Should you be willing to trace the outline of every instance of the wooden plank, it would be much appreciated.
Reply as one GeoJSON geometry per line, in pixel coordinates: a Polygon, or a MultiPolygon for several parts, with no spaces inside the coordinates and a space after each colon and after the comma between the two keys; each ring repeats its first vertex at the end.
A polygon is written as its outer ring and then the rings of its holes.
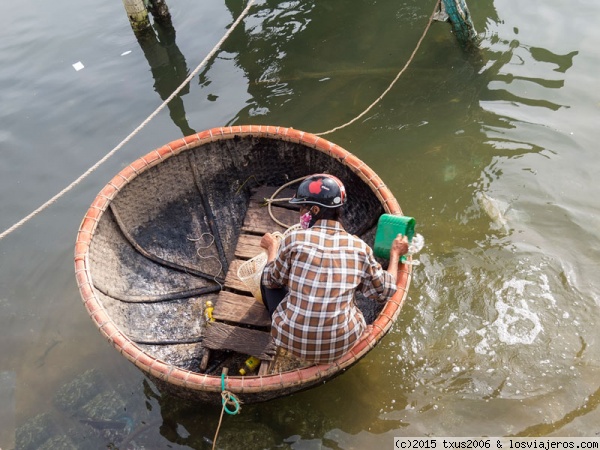
{"type": "MultiPolygon", "coordinates": [[[[250,200],[251,204],[255,204],[263,206],[265,205],[265,199],[270,199],[273,194],[278,188],[271,186],[259,186],[253,193],[250,200]]],[[[295,193],[296,189],[286,188],[277,194],[277,199],[292,198],[295,193]]],[[[298,206],[291,204],[287,201],[282,201],[273,203],[283,208],[298,210],[299,208],[298,206]]]]}
{"type": "Polygon", "coordinates": [[[271,362],[269,361],[267,361],[261,360],[261,364],[259,368],[258,375],[259,376],[261,376],[268,375],[270,371],[270,366],[271,362]]]}
{"type": "Polygon", "coordinates": [[[260,246],[261,236],[252,235],[246,234],[240,234],[235,251],[235,257],[239,259],[249,259],[257,255],[263,250],[260,246]]]}
{"type": "Polygon", "coordinates": [[[267,311],[264,305],[253,297],[244,296],[225,291],[221,291],[213,311],[213,317],[218,320],[262,327],[270,327],[271,320],[267,311]]]}
{"type": "Polygon", "coordinates": [[[239,260],[233,260],[230,264],[229,269],[226,276],[224,286],[227,288],[243,292],[250,294],[249,288],[241,281],[237,275],[238,267],[245,261],[239,260]]]}
{"type": "MultiPolygon", "coordinates": [[[[278,231],[283,233],[287,228],[279,225],[271,218],[266,207],[261,207],[255,204],[256,205],[250,205],[247,211],[242,227],[243,232],[261,235],[270,232],[278,231]]],[[[272,207],[273,215],[281,222],[290,226],[295,225],[299,220],[298,212],[284,208],[272,207]]]]}
{"type": "MultiPolygon", "coordinates": [[[[268,186],[261,186],[255,190],[250,200],[249,207],[246,214],[242,228],[242,232],[262,235],[268,232],[272,232],[277,231],[282,232],[288,228],[277,224],[270,216],[265,202],[265,198],[270,198],[277,188],[268,186]]],[[[286,200],[282,202],[273,203],[272,210],[273,215],[281,222],[286,224],[293,225],[298,222],[298,215],[299,207],[288,203],[286,200]]],[[[278,198],[291,198],[294,194],[296,190],[287,188],[278,194],[278,198]]]]}
{"type": "Polygon", "coordinates": [[[218,322],[212,322],[207,326],[203,342],[204,346],[211,349],[225,349],[235,351],[247,355],[255,356],[262,360],[269,360],[273,358],[268,352],[271,346],[271,333],[233,326],[218,322]]]}
{"type": "Polygon", "coordinates": [[[208,366],[208,364],[210,357],[210,350],[206,348],[204,348],[204,352],[200,363],[199,368],[201,372],[205,372],[208,366]]]}

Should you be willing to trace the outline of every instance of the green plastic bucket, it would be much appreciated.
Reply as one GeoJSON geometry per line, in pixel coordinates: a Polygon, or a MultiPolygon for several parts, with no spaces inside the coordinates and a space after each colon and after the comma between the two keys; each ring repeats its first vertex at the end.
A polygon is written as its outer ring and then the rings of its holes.
{"type": "MultiPolygon", "coordinates": [[[[398,234],[402,234],[408,237],[409,242],[411,242],[414,235],[416,220],[412,217],[387,214],[382,214],[378,222],[373,249],[375,256],[386,259],[389,259],[392,243],[398,234]]],[[[406,257],[402,257],[403,261],[406,257]]]]}

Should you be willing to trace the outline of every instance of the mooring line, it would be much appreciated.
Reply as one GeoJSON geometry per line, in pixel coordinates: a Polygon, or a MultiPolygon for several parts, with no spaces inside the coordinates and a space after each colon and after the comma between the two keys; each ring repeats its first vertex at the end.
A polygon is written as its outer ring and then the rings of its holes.
{"type": "Polygon", "coordinates": [[[255,0],[250,0],[246,7],[228,30],[209,53],[172,94],[166,100],[123,140],[100,160],[69,185],[49,200],[28,215],[0,234],[0,240],[19,228],[53,204],[79,184],[118,151],[146,126],[173,98],[177,96],[182,89],[190,82],[217,52],[225,41],[232,33],[243,19],[248,13],[250,8],[255,2],[255,0]]]}
{"type": "MultiPolygon", "coordinates": [[[[250,8],[255,2],[255,0],[250,0],[245,8],[221,39],[204,59],[169,97],[151,114],[123,140],[100,160],[69,185],[49,200],[28,215],[0,234],[0,240],[19,228],[53,204],[79,184],[118,151],[146,126],[199,72],[217,52],[225,41],[248,13],[250,8]]],[[[370,105],[361,113],[351,120],[341,125],[329,130],[314,134],[318,136],[326,135],[347,127],[366,115],[391,90],[400,77],[407,69],[413,60],[434,20],[434,15],[439,8],[441,0],[437,0],[433,11],[422,35],[418,41],[415,48],[406,63],[385,91],[370,105]]]]}
{"type": "Polygon", "coordinates": [[[317,136],[320,136],[332,133],[348,126],[360,119],[370,111],[392,88],[411,63],[420,47],[434,19],[435,14],[440,7],[441,0],[437,0],[433,11],[422,35],[418,41],[416,46],[407,62],[387,88],[378,98],[361,113],[351,120],[330,130],[318,133],[313,133],[317,136]]]}

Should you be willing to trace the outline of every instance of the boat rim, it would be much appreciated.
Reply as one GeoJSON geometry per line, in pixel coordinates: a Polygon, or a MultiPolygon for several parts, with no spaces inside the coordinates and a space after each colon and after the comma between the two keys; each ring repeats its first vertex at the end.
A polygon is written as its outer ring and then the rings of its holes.
{"type": "MultiPolygon", "coordinates": [[[[402,216],[402,211],[396,199],[378,175],[360,159],[343,148],[317,135],[287,127],[256,125],[213,128],[175,140],[153,150],[129,164],[108,182],[96,197],[87,211],[78,230],[74,255],[76,279],[81,296],[88,313],[101,333],[122,355],[142,371],[162,381],[187,389],[218,393],[224,388],[221,375],[204,374],[181,368],[149,355],[119,329],[107,312],[94,291],[89,259],[90,248],[98,222],[113,200],[126,185],[143,172],[171,157],[183,152],[212,142],[243,137],[264,138],[292,142],[323,152],[348,167],[364,182],[368,185],[380,201],[385,213],[402,216]]],[[[229,391],[236,393],[258,393],[281,390],[291,386],[308,385],[338,373],[354,364],[373,348],[389,330],[396,319],[407,296],[413,267],[409,264],[402,264],[397,275],[397,292],[386,303],[374,322],[371,331],[344,355],[332,363],[315,365],[273,374],[245,376],[228,376],[226,386],[229,391]]]]}

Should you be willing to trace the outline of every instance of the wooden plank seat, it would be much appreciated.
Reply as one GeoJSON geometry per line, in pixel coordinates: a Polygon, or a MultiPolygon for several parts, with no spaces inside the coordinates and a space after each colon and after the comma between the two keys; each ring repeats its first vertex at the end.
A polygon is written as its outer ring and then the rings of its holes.
{"type": "Polygon", "coordinates": [[[220,321],[265,328],[270,329],[271,321],[267,311],[263,304],[252,297],[241,295],[226,291],[221,291],[213,311],[213,319],[220,321]]]}
{"type": "MultiPolygon", "coordinates": [[[[256,190],[250,200],[249,206],[245,216],[241,231],[243,233],[257,235],[261,236],[268,232],[278,231],[283,233],[287,228],[280,225],[269,215],[268,209],[265,205],[265,198],[269,198],[276,189],[268,187],[262,187],[256,190]]],[[[272,212],[274,217],[279,221],[290,226],[295,225],[298,221],[298,207],[287,202],[288,201],[273,203],[272,212]]],[[[290,191],[284,191],[281,195],[291,197],[290,191]]]]}
{"type": "Polygon", "coordinates": [[[260,244],[261,236],[246,234],[241,234],[238,239],[238,243],[235,250],[235,257],[239,259],[246,260],[251,258],[255,256],[259,250],[261,252],[260,244]]]}
{"type": "Polygon", "coordinates": [[[214,350],[232,350],[247,355],[255,356],[263,361],[267,361],[271,359],[268,351],[271,341],[270,333],[262,331],[230,325],[215,321],[208,324],[206,333],[204,337],[203,343],[205,347],[214,350]]]}
{"type": "MultiPolygon", "coordinates": [[[[271,321],[265,306],[253,297],[248,287],[237,276],[238,268],[242,263],[263,251],[259,244],[264,233],[277,231],[283,232],[287,229],[279,225],[270,217],[264,199],[270,197],[277,188],[264,186],[257,189],[251,198],[234,253],[235,258],[229,265],[224,284],[224,289],[220,291],[214,306],[213,315],[214,322],[207,323],[203,339],[203,345],[206,350],[200,366],[201,371],[206,370],[210,357],[210,350],[228,350],[257,357],[261,360],[259,375],[268,373],[271,357],[266,351],[271,343],[270,331],[271,321]]],[[[294,224],[297,220],[297,213],[292,205],[283,202],[273,204],[273,214],[280,222],[294,224]]],[[[294,192],[288,189],[278,196],[290,197],[294,192]]]]}

